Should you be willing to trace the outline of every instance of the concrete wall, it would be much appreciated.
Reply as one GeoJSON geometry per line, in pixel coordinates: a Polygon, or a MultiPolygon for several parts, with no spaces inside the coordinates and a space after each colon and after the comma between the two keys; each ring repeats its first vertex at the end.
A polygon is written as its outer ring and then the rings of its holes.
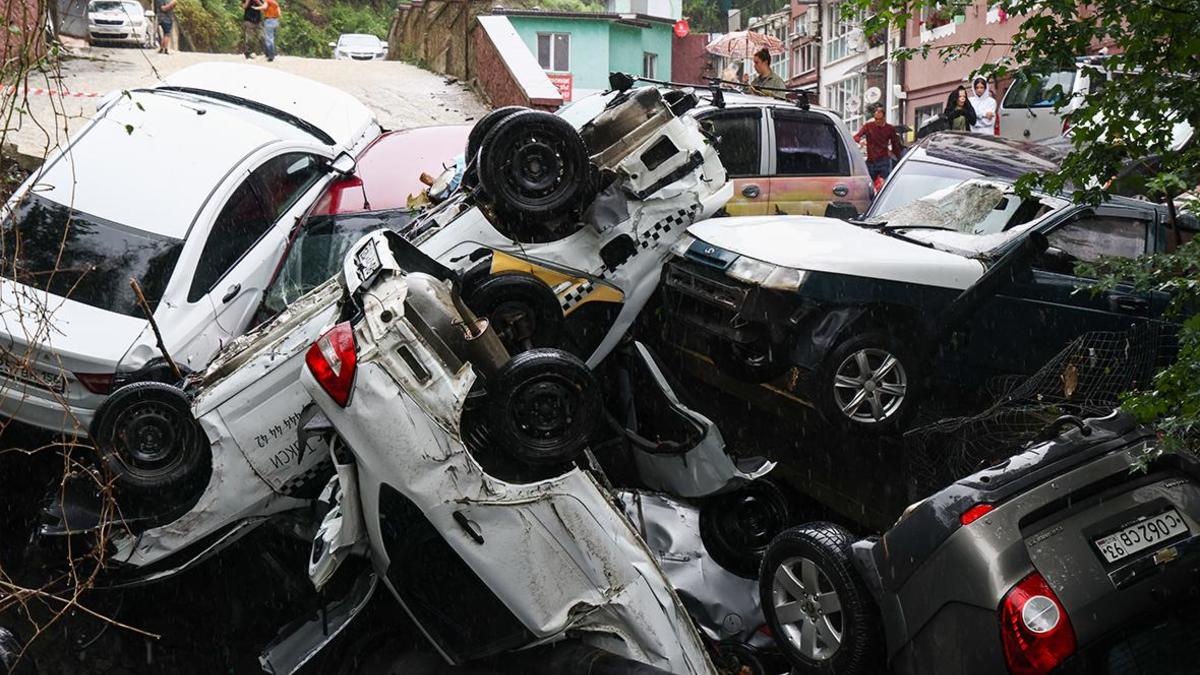
{"type": "MultiPolygon", "coordinates": [[[[510,16],[509,19],[536,61],[537,49],[537,37],[539,33],[567,33],[571,35],[569,50],[569,65],[573,80],[574,98],[578,99],[590,93],[606,89],[609,71],[610,49],[610,21],[569,18],[518,16],[510,16]]],[[[638,71],[640,75],[640,54],[638,71]]]]}
{"type": "Polygon", "coordinates": [[[473,42],[471,35],[477,17],[489,11],[492,3],[487,0],[419,0],[398,7],[388,38],[390,59],[414,60],[424,63],[433,70],[466,80],[470,78],[471,48],[473,42]]]}
{"type": "Polygon", "coordinates": [[[527,48],[506,16],[480,16],[472,35],[473,51],[472,78],[493,107],[519,105],[549,110],[556,110],[563,102],[556,89],[527,48]]]}

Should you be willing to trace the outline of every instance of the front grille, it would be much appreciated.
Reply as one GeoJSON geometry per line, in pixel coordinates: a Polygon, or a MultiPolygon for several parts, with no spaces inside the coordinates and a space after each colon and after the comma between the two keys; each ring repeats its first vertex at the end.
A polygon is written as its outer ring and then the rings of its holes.
{"type": "Polygon", "coordinates": [[[352,55],[352,59],[357,60],[374,60],[374,55],[352,55]]]}
{"type": "Polygon", "coordinates": [[[93,22],[98,25],[113,26],[123,26],[125,23],[125,21],[120,19],[97,19],[93,22]]]}
{"type": "Polygon", "coordinates": [[[739,311],[745,302],[750,290],[724,281],[718,281],[711,276],[689,268],[684,262],[670,262],[666,267],[665,283],[668,288],[688,296],[717,306],[735,313],[739,311]]]}

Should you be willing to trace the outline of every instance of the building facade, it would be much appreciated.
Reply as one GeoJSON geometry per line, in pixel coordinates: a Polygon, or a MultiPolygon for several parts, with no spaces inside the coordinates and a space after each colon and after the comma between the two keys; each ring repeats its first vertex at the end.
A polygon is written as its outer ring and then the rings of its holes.
{"type": "Polygon", "coordinates": [[[618,71],[651,78],[668,79],[672,73],[673,19],[639,14],[580,13],[496,8],[492,13],[506,16],[547,75],[558,87],[566,102],[608,89],[608,74],[618,71]]]}
{"type": "Polygon", "coordinates": [[[818,88],[821,49],[820,30],[820,12],[817,5],[802,3],[797,0],[791,0],[789,15],[789,72],[786,81],[789,87],[814,91],[818,88]]]}

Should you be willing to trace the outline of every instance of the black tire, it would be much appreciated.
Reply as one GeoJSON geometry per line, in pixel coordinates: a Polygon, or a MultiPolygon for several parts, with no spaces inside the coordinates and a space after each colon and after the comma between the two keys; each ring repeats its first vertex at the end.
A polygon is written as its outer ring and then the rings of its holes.
{"type": "Polygon", "coordinates": [[[750,579],[757,579],[763,556],[774,537],[796,522],[796,502],[791,490],[771,476],[765,476],[735,491],[706,499],[701,504],[699,516],[700,535],[706,550],[715,562],[734,574],[750,579]]]}
{"type": "Polygon", "coordinates": [[[850,561],[850,548],[855,539],[848,531],[832,523],[816,522],[786,530],[773,540],[764,557],[760,579],[760,595],[765,620],[778,646],[794,667],[794,672],[818,675],[853,675],[884,672],[882,630],[877,607],[850,561]]]}
{"type": "Polygon", "coordinates": [[[540,223],[574,211],[581,211],[593,199],[596,188],[591,173],[587,150],[577,131],[566,120],[547,112],[528,110],[511,114],[498,121],[483,139],[477,161],[480,182],[493,208],[501,215],[516,220],[520,224],[540,223]]]}
{"type": "Polygon", "coordinates": [[[743,382],[760,383],[773,380],[791,369],[792,365],[787,359],[787,350],[785,345],[774,344],[764,336],[749,344],[736,343],[726,340],[718,340],[713,347],[711,356],[719,371],[743,382]]]}
{"type": "Polygon", "coordinates": [[[894,432],[901,429],[915,410],[921,387],[920,364],[909,348],[891,336],[877,332],[854,333],[840,342],[827,354],[811,383],[811,401],[828,422],[855,430],[875,434],[894,432]],[[862,377],[860,355],[865,356],[868,376],[862,377]],[[856,388],[850,381],[857,378],[865,380],[856,388]],[[885,368],[889,356],[895,359],[895,364],[885,368]],[[861,391],[864,397],[855,405],[855,400],[861,391]],[[848,378],[839,380],[839,374],[848,378]]]}
{"type": "Polygon", "coordinates": [[[713,650],[713,661],[718,673],[725,675],[773,675],[781,670],[773,671],[769,670],[758,650],[744,643],[733,641],[725,641],[716,644],[713,650]]]}
{"type": "Polygon", "coordinates": [[[211,449],[204,433],[192,414],[187,396],[179,388],[159,382],[137,382],[117,389],[99,406],[91,427],[91,435],[105,465],[114,476],[117,487],[122,494],[137,497],[160,497],[164,494],[193,489],[211,471],[211,449]]]}
{"type": "Polygon", "coordinates": [[[466,161],[470,164],[476,157],[485,137],[497,123],[515,113],[531,110],[523,106],[505,106],[491,111],[486,114],[474,125],[469,133],[466,149],[466,161]]]}
{"type": "Polygon", "coordinates": [[[560,344],[560,336],[565,317],[558,299],[548,285],[533,275],[520,272],[503,272],[485,278],[468,291],[465,302],[478,316],[487,318],[505,346],[512,355],[535,348],[548,347],[560,344]]]}
{"type": "Polygon", "coordinates": [[[578,357],[558,349],[534,349],[516,355],[500,369],[489,388],[490,429],[495,443],[517,461],[536,467],[552,467],[564,465],[575,460],[585,448],[601,417],[602,405],[599,388],[593,374],[578,357]]]}
{"type": "Polygon", "coordinates": [[[37,670],[30,654],[24,653],[22,644],[14,634],[6,628],[0,627],[0,672],[9,675],[37,675],[37,670]]]}

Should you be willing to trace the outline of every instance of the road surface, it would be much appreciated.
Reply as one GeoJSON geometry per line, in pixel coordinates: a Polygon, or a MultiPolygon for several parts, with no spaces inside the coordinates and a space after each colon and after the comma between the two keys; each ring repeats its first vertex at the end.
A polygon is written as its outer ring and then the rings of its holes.
{"type": "MultiPolygon", "coordinates": [[[[53,76],[35,75],[17,89],[19,110],[5,123],[3,143],[16,145],[19,154],[40,159],[50,150],[65,143],[71,131],[80,127],[85,119],[95,112],[99,97],[109,92],[154,84],[157,80],[192,64],[211,61],[248,62],[240,55],[176,52],[166,55],[134,48],[92,48],[82,45],[70,48],[73,57],[63,60],[60,73],[53,76]],[[70,92],[66,97],[46,92],[70,92]]],[[[442,76],[406,63],[391,61],[360,62],[281,56],[269,64],[261,55],[250,63],[296,74],[335,86],[353,95],[373,110],[384,127],[390,129],[468,122],[478,118],[488,109],[470,90],[460,84],[450,83],[442,76]]]]}

